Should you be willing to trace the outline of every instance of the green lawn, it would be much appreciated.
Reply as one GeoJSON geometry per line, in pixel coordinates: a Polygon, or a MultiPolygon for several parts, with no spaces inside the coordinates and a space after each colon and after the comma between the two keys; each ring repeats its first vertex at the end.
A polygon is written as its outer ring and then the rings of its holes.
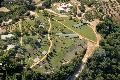
{"type": "Polygon", "coordinates": [[[75,28],[72,26],[78,23],[79,22],[75,22],[72,20],[68,20],[64,21],[60,21],[63,23],[67,26],[68,26],[75,31],[81,35],[91,40],[96,41],[96,37],[92,29],[88,26],[84,26],[80,28],[75,28]]]}
{"type": "Polygon", "coordinates": [[[67,18],[61,18],[57,16],[53,18],[55,18],[55,19],[60,21],[61,22],[75,31],[81,35],[91,40],[96,41],[96,37],[92,29],[88,26],[84,26],[80,28],[75,28],[72,26],[76,24],[80,22],[75,21],[77,22],[72,21],[74,20],[70,20],[67,18]]]}

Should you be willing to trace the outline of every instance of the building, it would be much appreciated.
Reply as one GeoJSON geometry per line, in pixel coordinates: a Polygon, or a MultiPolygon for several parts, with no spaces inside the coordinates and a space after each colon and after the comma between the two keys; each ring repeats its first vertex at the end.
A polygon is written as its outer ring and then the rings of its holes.
{"type": "Polygon", "coordinates": [[[40,60],[37,55],[37,58],[34,59],[34,62],[38,62],[40,60]]]}
{"type": "Polygon", "coordinates": [[[3,26],[6,25],[10,25],[8,24],[12,23],[12,21],[14,20],[10,19],[7,21],[3,21],[1,25],[3,26]]]}
{"type": "Polygon", "coordinates": [[[66,37],[75,38],[79,36],[76,34],[66,34],[60,33],[56,33],[57,36],[62,37],[66,37]]]}
{"type": "Polygon", "coordinates": [[[5,29],[1,28],[0,29],[0,34],[7,32],[6,31],[5,29]]]}
{"type": "Polygon", "coordinates": [[[48,54],[46,53],[48,52],[44,50],[42,53],[44,55],[48,54]]]}
{"type": "Polygon", "coordinates": [[[83,23],[80,23],[72,26],[75,28],[81,28],[83,25],[83,23]]]}
{"type": "Polygon", "coordinates": [[[15,36],[13,34],[9,34],[7,35],[1,35],[1,39],[5,39],[10,38],[15,36]]]}
{"type": "Polygon", "coordinates": [[[60,13],[63,13],[71,11],[70,10],[70,8],[74,5],[69,4],[71,3],[65,4],[67,3],[63,3],[59,5],[57,9],[60,13]]]}
{"type": "Polygon", "coordinates": [[[63,8],[59,7],[56,9],[60,12],[58,13],[65,13],[65,10],[63,8]]]}
{"type": "Polygon", "coordinates": [[[7,50],[9,50],[15,47],[15,45],[10,44],[12,45],[7,45],[7,50]]]}

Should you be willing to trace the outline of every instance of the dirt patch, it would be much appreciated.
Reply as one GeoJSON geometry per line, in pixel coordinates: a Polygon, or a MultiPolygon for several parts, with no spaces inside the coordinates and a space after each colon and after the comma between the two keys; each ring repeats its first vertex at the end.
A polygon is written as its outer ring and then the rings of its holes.
{"type": "Polygon", "coordinates": [[[5,29],[1,28],[0,29],[0,34],[7,32],[6,31],[5,29]]]}

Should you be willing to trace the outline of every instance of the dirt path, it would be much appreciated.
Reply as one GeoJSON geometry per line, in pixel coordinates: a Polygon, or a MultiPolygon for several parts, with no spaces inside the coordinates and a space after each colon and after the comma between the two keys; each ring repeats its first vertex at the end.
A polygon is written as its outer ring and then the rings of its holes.
{"type": "Polygon", "coordinates": [[[88,60],[93,54],[94,50],[98,47],[99,47],[99,43],[101,39],[101,37],[98,33],[97,35],[96,28],[97,25],[100,21],[97,19],[93,20],[95,21],[90,22],[91,27],[93,30],[95,34],[97,39],[96,43],[91,43],[93,42],[88,41],[87,46],[87,50],[82,60],[82,64],[76,69],[73,75],[69,76],[67,80],[75,80],[80,74],[84,68],[88,60]]]}
{"type": "Polygon", "coordinates": [[[22,35],[23,35],[22,31],[22,27],[21,23],[22,25],[22,20],[20,19],[19,23],[19,27],[21,34],[20,43],[22,47],[23,43],[23,39],[22,35]]]}
{"type": "Polygon", "coordinates": [[[52,26],[51,25],[51,21],[49,17],[49,21],[48,19],[50,26],[48,30],[48,39],[50,42],[50,44],[47,54],[43,57],[37,62],[33,64],[30,68],[32,68],[41,62],[45,59],[46,59],[47,55],[51,52],[51,48],[53,43],[50,37],[50,33],[52,26]]]}

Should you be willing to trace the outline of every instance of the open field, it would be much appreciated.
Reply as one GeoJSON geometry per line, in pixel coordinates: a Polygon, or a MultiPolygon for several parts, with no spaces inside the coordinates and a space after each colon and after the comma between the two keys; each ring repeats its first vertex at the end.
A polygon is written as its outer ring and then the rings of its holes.
{"type": "Polygon", "coordinates": [[[76,18],[76,21],[72,20],[67,19],[69,18],[64,18],[56,17],[54,18],[61,22],[75,31],[81,35],[91,40],[96,41],[96,37],[94,32],[91,27],[88,26],[90,25],[85,25],[84,27],[84,25],[80,28],[74,28],[73,25],[75,25],[79,23],[79,22],[76,18]]]}
{"type": "MultiPolygon", "coordinates": [[[[56,21],[55,22],[52,18],[51,21],[51,30],[48,32],[50,24],[49,24],[47,16],[43,16],[43,12],[41,10],[38,14],[38,17],[34,19],[31,19],[27,18],[21,22],[21,28],[22,29],[18,28],[17,29],[18,23],[16,23],[16,27],[12,25],[7,28],[13,33],[17,31],[19,40],[20,41],[22,36],[22,43],[23,43],[22,47],[24,47],[27,52],[25,55],[25,63],[29,66],[35,65],[34,64],[35,62],[36,64],[35,60],[37,58],[40,60],[44,58],[41,62],[37,64],[32,68],[34,70],[43,73],[50,73],[59,70],[59,69],[62,65],[69,64],[70,62],[84,51],[86,47],[86,45],[85,41],[79,39],[78,34],[77,37],[71,36],[65,36],[55,35],[61,33],[64,35],[74,34],[76,34],[61,24],[56,21]],[[48,34],[49,34],[50,40],[53,40],[52,45],[50,53],[46,56],[47,55],[41,53],[44,51],[48,51],[50,46],[50,42],[48,38],[48,34]],[[42,30],[46,30],[47,32],[46,34],[41,34],[42,30]],[[41,28],[39,27],[40,23],[43,23],[44,28],[41,28]],[[14,31],[12,28],[14,27],[14,31]],[[22,34],[19,33],[23,32],[22,33],[22,34]]],[[[61,22],[75,31],[81,35],[91,40],[95,40],[94,35],[91,28],[87,26],[83,26],[82,28],[78,29],[73,28],[72,25],[79,23],[76,21],[70,20],[67,18],[63,18],[60,20],[61,18],[57,17],[54,17],[58,20],[61,21],[61,22]]],[[[20,45],[20,42],[19,43],[20,45]]]]}
{"type": "Polygon", "coordinates": [[[53,44],[51,51],[51,52],[46,59],[47,60],[45,60],[34,67],[33,70],[38,71],[44,73],[44,72],[47,73],[51,73],[51,72],[59,70],[59,69],[62,65],[70,63],[72,60],[73,59],[78,55],[81,54],[85,47],[83,49],[83,46],[85,46],[85,42],[80,40],[81,39],[77,38],[72,37],[74,38],[70,37],[72,38],[66,37],[60,37],[55,34],[58,33],[62,33],[60,32],[67,34],[72,34],[74,33],[70,31],[66,28],[61,26],[64,26],[55,21],[51,21],[52,28],[51,31],[52,35],[50,37],[52,38],[53,44]]]}

